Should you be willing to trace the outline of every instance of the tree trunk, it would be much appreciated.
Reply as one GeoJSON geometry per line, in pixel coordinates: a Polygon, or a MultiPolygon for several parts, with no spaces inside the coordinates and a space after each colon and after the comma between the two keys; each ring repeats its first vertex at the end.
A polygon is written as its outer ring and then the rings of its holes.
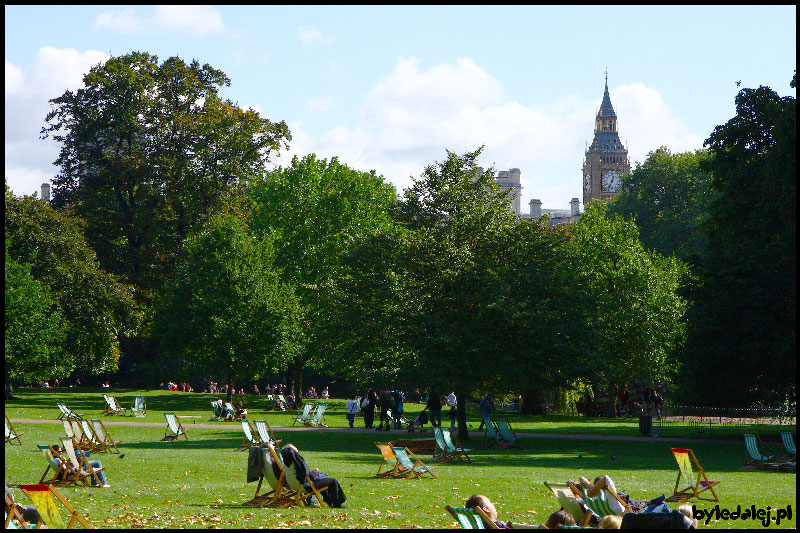
{"type": "Polygon", "coordinates": [[[542,391],[535,389],[529,389],[524,392],[521,411],[522,414],[533,415],[539,415],[546,414],[543,405],[543,396],[542,391]]]}
{"type": "Polygon", "coordinates": [[[227,402],[232,403],[232,394],[233,376],[231,371],[229,371],[227,377],[227,402]]]}
{"type": "Polygon", "coordinates": [[[462,442],[470,441],[466,420],[466,399],[467,395],[465,391],[459,389],[457,397],[457,420],[456,420],[458,432],[458,440],[462,442]]]}
{"type": "Polygon", "coordinates": [[[608,392],[610,396],[609,407],[609,416],[613,418],[616,416],[616,410],[619,392],[619,388],[616,381],[610,381],[608,387],[608,392]]]}
{"type": "Polygon", "coordinates": [[[296,357],[287,365],[286,377],[286,381],[289,391],[295,395],[297,407],[298,406],[302,405],[302,367],[296,357]]]}
{"type": "Polygon", "coordinates": [[[13,400],[17,399],[17,398],[13,396],[13,386],[8,374],[6,374],[5,381],[5,398],[8,402],[8,400],[13,400]]]}

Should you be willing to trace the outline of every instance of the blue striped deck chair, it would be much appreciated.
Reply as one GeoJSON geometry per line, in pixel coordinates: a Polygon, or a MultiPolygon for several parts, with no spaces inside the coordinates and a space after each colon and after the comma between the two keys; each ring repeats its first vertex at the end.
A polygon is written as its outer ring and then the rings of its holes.
{"type": "Polygon", "coordinates": [[[719,501],[713,487],[721,482],[709,480],[691,448],[671,448],[671,452],[675,458],[679,468],[678,476],[676,482],[673,495],[665,501],[682,503],[691,498],[704,499],[710,501],[719,501]],[[708,490],[710,490],[714,497],[713,500],[708,498],[701,498],[700,494],[708,490]],[[684,488],[679,491],[679,488],[682,476],[684,479],[684,484],[689,484],[684,488]],[[696,477],[692,468],[692,461],[697,466],[698,474],[696,477]]]}
{"type": "Polygon", "coordinates": [[[497,419],[497,426],[499,434],[499,440],[510,445],[519,445],[518,438],[508,422],[504,419],[497,419]]]}
{"type": "Polygon", "coordinates": [[[485,521],[476,509],[460,507],[453,507],[447,504],[445,508],[449,514],[453,516],[461,526],[464,529],[500,529],[493,521],[489,520],[485,521]]]}
{"type": "Polygon", "coordinates": [[[391,447],[399,465],[406,469],[398,472],[397,477],[414,478],[422,478],[426,473],[431,475],[435,480],[436,478],[432,471],[435,467],[429,467],[423,464],[408,448],[396,447],[391,447]]]}
{"type": "Polygon", "coordinates": [[[454,437],[450,431],[442,431],[442,434],[444,441],[448,448],[448,453],[452,455],[461,462],[463,457],[467,462],[472,463],[467,453],[473,450],[467,449],[462,446],[458,439],[454,437]]]}
{"type": "Polygon", "coordinates": [[[184,436],[185,439],[188,440],[187,432],[181,424],[178,417],[173,413],[164,413],[167,423],[167,427],[165,431],[165,436],[161,441],[169,441],[176,440],[180,436],[184,436]],[[169,433],[171,430],[172,434],[169,433]]]}
{"type": "Polygon", "coordinates": [[[254,434],[254,429],[247,420],[242,420],[241,422],[244,435],[241,445],[234,451],[242,451],[247,449],[252,446],[257,446],[262,444],[262,440],[254,434]]]}
{"type": "Polygon", "coordinates": [[[499,442],[499,436],[495,420],[489,416],[485,416],[483,419],[483,423],[485,427],[483,447],[493,446],[498,447],[504,447],[508,444],[499,442]]]}
{"type": "Polygon", "coordinates": [[[765,455],[760,452],[760,443],[758,437],[754,434],[743,434],[746,446],[745,455],[745,461],[742,469],[747,470],[760,469],[764,468],[771,469],[780,469],[780,463],[777,459],[777,455],[765,455]]]}
{"type": "Polygon", "coordinates": [[[780,432],[781,439],[783,446],[783,452],[780,457],[781,460],[790,461],[796,461],[796,449],[795,440],[792,432],[788,431],[780,432]]]}
{"type": "Polygon", "coordinates": [[[323,403],[316,405],[316,410],[314,414],[311,418],[304,422],[304,425],[314,427],[329,427],[322,422],[327,405],[323,403]]]}
{"type": "Polygon", "coordinates": [[[132,415],[137,416],[146,416],[146,401],[144,395],[136,395],[134,399],[134,403],[130,409],[132,415]]]}
{"type": "Polygon", "coordinates": [[[313,403],[305,403],[303,406],[303,411],[297,416],[293,416],[293,427],[298,421],[305,425],[309,418],[311,414],[311,410],[313,407],[313,403]]]}
{"type": "Polygon", "coordinates": [[[570,481],[569,485],[575,494],[579,494],[588,509],[581,521],[577,524],[586,527],[593,513],[599,517],[614,515],[621,516],[630,510],[629,505],[620,498],[618,494],[609,487],[600,490],[594,497],[588,496],[589,490],[580,485],[576,485],[570,481]],[[617,512],[610,502],[614,499],[623,507],[623,512],[617,512]]]}

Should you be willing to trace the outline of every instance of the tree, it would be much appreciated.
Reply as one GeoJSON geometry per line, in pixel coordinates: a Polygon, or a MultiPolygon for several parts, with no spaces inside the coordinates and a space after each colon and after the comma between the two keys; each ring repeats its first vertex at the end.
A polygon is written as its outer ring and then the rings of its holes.
{"type": "Polygon", "coordinates": [[[162,350],[177,367],[197,367],[209,375],[222,375],[228,386],[227,400],[231,401],[233,381],[253,381],[266,373],[282,369],[295,355],[301,345],[300,309],[289,286],[282,282],[273,266],[274,254],[268,240],[259,240],[248,234],[242,220],[230,215],[216,215],[198,232],[190,235],[186,243],[186,258],[179,264],[174,281],[170,286],[163,306],[159,308],[155,321],[155,335],[162,350]]]}
{"type": "Polygon", "coordinates": [[[589,307],[583,312],[588,322],[589,357],[581,363],[595,375],[594,380],[607,387],[611,399],[610,416],[615,414],[617,394],[623,385],[631,381],[661,381],[677,369],[676,350],[681,347],[685,331],[683,319],[687,303],[677,293],[687,272],[685,264],[675,258],[667,258],[645,249],[638,237],[638,229],[634,223],[623,220],[621,216],[608,216],[606,203],[596,202],[587,207],[580,220],[571,227],[572,239],[567,249],[568,259],[566,266],[573,274],[574,291],[585,296],[579,300],[589,307]]]}
{"type": "MultiPolygon", "coordinates": [[[[723,125],[717,126],[706,141],[711,157],[706,166],[713,176],[712,185],[716,195],[709,208],[710,216],[707,226],[709,244],[699,268],[700,285],[692,295],[690,344],[687,349],[687,399],[705,404],[732,407],[748,407],[754,404],[783,404],[794,400],[796,389],[796,103],[795,97],[781,97],[767,86],[754,89],[741,89],[736,98],[736,115],[723,125]]],[[[790,85],[795,87],[796,73],[790,85]]]]}
{"type": "Polygon", "coordinates": [[[623,187],[621,193],[609,204],[609,214],[620,213],[636,222],[640,229],[640,238],[646,247],[667,256],[674,254],[680,259],[695,261],[705,248],[708,239],[702,227],[708,217],[708,209],[713,196],[711,189],[711,174],[701,167],[710,155],[704,150],[672,154],[668,148],[662,147],[649,153],[644,163],[638,164],[630,174],[623,177],[623,187]]]}
{"type": "Polygon", "coordinates": [[[394,188],[373,172],[356,171],[334,158],[328,161],[311,154],[300,159],[294,156],[290,167],[277,169],[252,182],[249,192],[255,203],[250,225],[257,233],[273,240],[275,247],[275,261],[285,281],[293,286],[304,308],[304,328],[307,346],[289,363],[286,383],[298,393],[302,390],[302,370],[308,364],[327,364],[334,367],[338,364],[331,354],[335,347],[330,341],[335,332],[331,330],[331,292],[334,282],[343,275],[341,256],[355,240],[392,225],[391,210],[396,201],[394,188]]]}
{"type": "MultiPolygon", "coordinates": [[[[133,334],[139,323],[140,313],[134,302],[132,288],[100,269],[96,256],[84,237],[84,225],[82,221],[54,209],[46,201],[29,196],[18,198],[6,187],[5,206],[5,227],[8,257],[17,263],[29,265],[30,275],[39,285],[41,296],[36,300],[42,304],[52,298],[54,303],[53,316],[60,316],[64,332],[53,368],[61,372],[57,377],[65,377],[74,371],[90,371],[93,375],[116,369],[119,356],[119,337],[133,334]]],[[[20,270],[16,273],[18,281],[25,278],[20,270]]]]}
{"type": "Polygon", "coordinates": [[[148,304],[169,276],[179,248],[192,226],[201,225],[232,189],[247,182],[264,169],[270,154],[291,138],[285,122],[274,123],[219,96],[219,88],[230,86],[230,79],[220,70],[194,60],[189,64],[174,56],[159,64],[157,56],[136,52],[96,65],[84,78],[84,87],[52,99],[42,137],[51,136],[63,145],[56,163],[61,170],[53,181],[54,206],[68,208],[87,221],[87,236],[104,268],[138,287],[137,299],[148,304]]]}

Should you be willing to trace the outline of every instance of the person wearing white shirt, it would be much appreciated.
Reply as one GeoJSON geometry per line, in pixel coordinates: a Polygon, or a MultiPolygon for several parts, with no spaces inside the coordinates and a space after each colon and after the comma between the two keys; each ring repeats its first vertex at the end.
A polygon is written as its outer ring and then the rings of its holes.
{"type": "Polygon", "coordinates": [[[457,403],[457,398],[453,390],[451,393],[447,396],[446,401],[447,405],[451,408],[450,410],[451,432],[456,432],[456,425],[457,403]]]}
{"type": "Polygon", "coordinates": [[[349,424],[350,428],[354,428],[354,422],[355,416],[359,409],[359,407],[355,400],[355,395],[351,394],[346,404],[347,417],[349,424]]]}

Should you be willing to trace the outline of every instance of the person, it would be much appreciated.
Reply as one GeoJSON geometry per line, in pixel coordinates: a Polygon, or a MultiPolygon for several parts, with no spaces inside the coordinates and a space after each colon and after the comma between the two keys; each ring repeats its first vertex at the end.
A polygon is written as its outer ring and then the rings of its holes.
{"type": "Polygon", "coordinates": [[[629,400],[629,396],[628,387],[626,383],[619,395],[620,405],[619,407],[620,411],[625,411],[629,400]]]}
{"type": "Polygon", "coordinates": [[[457,398],[453,390],[447,397],[446,400],[447,405],[450,407],[449,417],[450,415],[450,431],[455,433],[456,429],[457,403],[457,398]]]}
{"type": "MultiPolygon", "coordinates": [[[[104,488],[110,488],[105,471],[98,471],[95,476],[90,476],[92,486],[97,486],[99,481],[100,486],[104,488]]],[[[89,471],[89,467],[102,469],[103,467],[101,461],[97,460],[88,460],[88,466],[84,464],[83,468],[85,471],[89,471]]],[[[75,453],[78,461],[81,461],[81,457],[85,453],[81,450],[76,448],[75,453]]],[[[63,448],[57,445],[52,447],[59,454],[65,452],[63,448]]],[[[57,456],[53,458],[60,464],[61,463],[61,459],[57,456]]]]}
{"type": "Polygon", "coordinates": [[[388,413],[391,407],[390,402],[390,396],[389,391],[384,388],[380,392],[378,403],[379,413],[380,411],[379,425],[377,429],[379,431],[383,430],[388,431],[391,427],[391,422],[388,413]]]}
{"type": "Polygon", "coordinates": [[[321,398],[324,399],[329,399],[329,390],[327,386],[325,387],[324,387],[321,393],[321,398]]]}
{"type": "MultiPolygon", "coordinates": [[[[630,505],[632,512],[637,513],[667,513],[672,512],[666,502],[666,495],[662,495],[650,500],[634,500],[624,493],[617,490],[613,481],[608,475],[603,475],[595,478],[594,483],[590,483],[587,478],[581,476],[579,480],[580,485],[589,490],[588,495],[593,497],[602,489],[608,487],[619,495],[621,499],[630,505]]],[[[617,514],[622,515],[625,511],[625,506],[619,502],[616,498],[609,498],[608,503],[611,510],[617,514]]],[[[576,498],[582,505],[584,501],[580,498],[576,498]]]]}
{"type": "Polygon", "coordinates": [[[431,412],[429,417],[431,425],[435,427],[441,427],[441,413],[442,407],[440,395],[432,386],[429,391],[429,397],[425,409],[431,412]]]}
{"type": "Polygon", "coordinates": [[[372,429],[374,424],[375,410],[378,399],[374,389],[370,388],[365,396],[366,405],[362,404],[362,409],[364,413],[364,421],[366,429],[372,429]]]}
{"type": "Polygon", "coordinates": [[[228,408],[225,404],[222,399],[218,399],[217,401],[220,411],[225,419],[228,420],[232,418],[234,413],[233,410],[228,408]]]}
{"type": "Polygon", "coordinates": [[[404,399],[404,395],[399,389],[395,388],[392,392],[392,397],[394,401],[394,406],[392,411],[394,420],[394,429],[402,429],[401,419],[404,412],[404,406],[403,408],[404,399]]]}
{"type": "MultiPolygon", "coordinates": [[[[281,455],[284,465],[288,469],[294,465],[293,472],[297,480],[301,483],[306,483],[306,477],[308,477],[317,489],[320,489],[323,501],[333,508],[343,508],[346,497],[338,481],[334,478],[316,468],[311,470],[296,448],[293,444],[288,444],[282,448],[281,455]],[[321,490],[324,486],[328,488],[325,490],[321,490]]],[[[292,475],[290,471],[285,475],[292,475]]]]}
{"type": "Polygon", "coordinates": [[[558,529],[562,526],[572,526],[576,525],[576,521],[570,514],[563,510],[558,511],[554,512],[550,515],[545,523],[545,528],[550,529],[558,529]]]}
{"type": "Polygon", "coordinates": [[[607,515],[609,516],[604,516],[598,525],[598,529],[621,529],[623,517],[618,515],[607,515]]]}
{"type": "Polygon", "coordinates": [[[254,383],[252,388],[253,390],[253,394],[258,395],[260,395],[260,392],[257,384],[255,383],[254,383]]]}
{"type": "Polygon", "coordinates": [[[491,392],[488,392],[481,400],[478,405],[479,410],[481,414],[481,422],[478,431],[482,430],[484,426],[486,421],[490,416],[491,411],[496,410],[493,400],[493,396],[491,392]]]}
{"type": "MultiPolygon", "coordinates": [[[[504,522],[497,520],[498,516],[497,511],[494,505],[487,496],[480,494],[475,494],[468,499],[465,504],[465,508],[474,509],[480,507],[483,512],[493,521],[497,528],[502,529],[510,529],[508,525],[504,522]]],[[[492,528],[489,524],[485,524],[487,529],[492,528]]]]}
{"type": "Polygon", "coordinates": [[[658,420],[661,420],[662,415],[662,411],[664,400],[662,395],[656,390],[653,394],[653,401],[655,405],[657,417],[658,420]]]}
{"type": "Polygon", "coordinates": [[[243,418],[246,418],[247,414],[247,410],[243,407],[243,402],[240,400],[235,406],[235,415],[238,419],[239,417],[243,418]]]}
{"type": "MultiPolygon", "coordinates": [[[[24,505],[15,502],[14,496],[6,482],[5,486],[6,494],[11,503],[21,515],[23,520],[29,524],[36,524],[42,519],[39,512],[35,505],[24,505]]],[[[48,526],[43,523],[40,528],[48,528],[48,526]]]]}
{"type": "Polygon", "coordinates": [[[59,381],[56,377],[56,379],[54,379],[53,386],[55,388],[59,387],[59,381]]]}
{"type": "Polygon", "coordinates": [[[355,394],[351,394],[346,404],[346,414],[350,429],[354,427],[355,416],[359,409],[355,399],[355,394]]]}

